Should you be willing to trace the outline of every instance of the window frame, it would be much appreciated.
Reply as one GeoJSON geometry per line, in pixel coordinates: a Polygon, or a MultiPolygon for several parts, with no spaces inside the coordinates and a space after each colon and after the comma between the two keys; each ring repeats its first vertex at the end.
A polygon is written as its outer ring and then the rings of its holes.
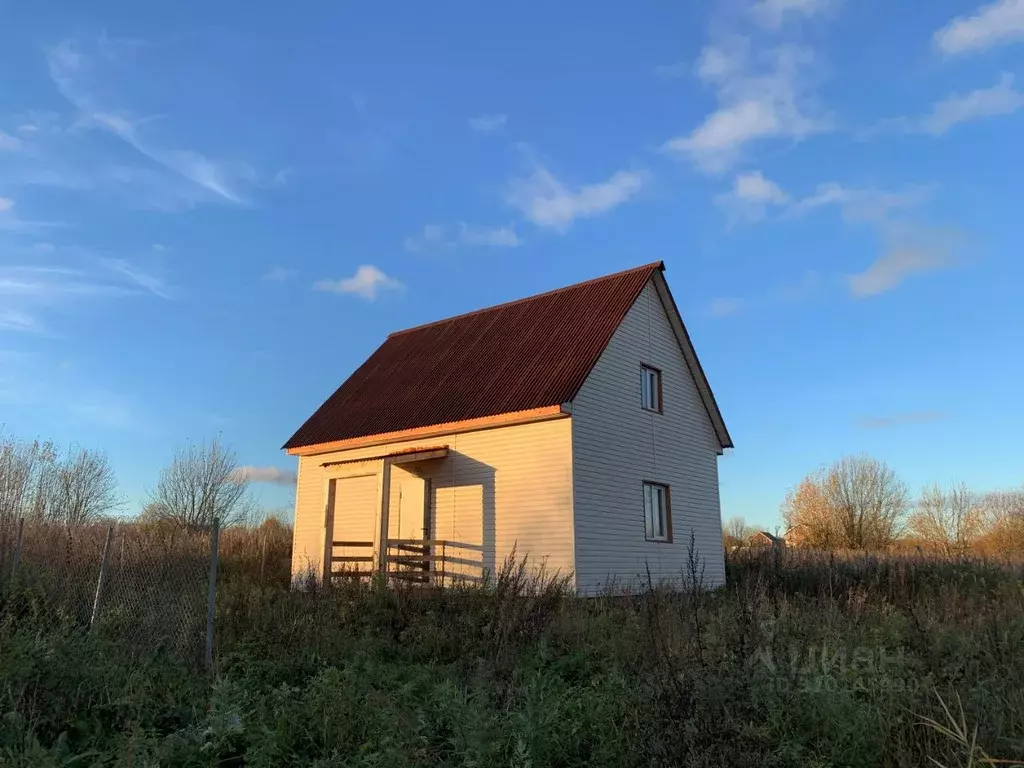
{"type": "Polygon", "coordinates": [[[657,543],[673,543],[673,533],[671,507],[671,490],[669,484],[655,481],[643,480],[642,483],[644,530],[645,541],[657,543]],[[653,516],[649,527],[648,522],[648,497],[647,492],[648,488],[663,490],[664,506],[664,532],[661,537],[654,534],[653,516]]]}
{"type": "Polygon", "coordinates": [[[646,411],[653,413],[663,413],[663,401],[662,370],[654,366],[642,362],[641,366],[641,408],[646,411]],[[650,407],[644,402],[647,385],[647,378],[648,374],[654,374],[654,380],[656,384],[656,391],[652,392],[656,397],[656,407],[650,407]]]}

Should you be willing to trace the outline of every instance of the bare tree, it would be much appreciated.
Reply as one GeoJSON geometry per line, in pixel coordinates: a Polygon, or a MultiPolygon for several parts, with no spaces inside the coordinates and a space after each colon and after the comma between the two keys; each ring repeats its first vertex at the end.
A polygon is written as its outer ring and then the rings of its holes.
{"type": "Polygon", "coordinates": [[[782,510],[785,522],[790,528],[800,526],[807,545],[818,548],[885,549],[902,533],[909,500],[908,490],[888,465],[866,456],[852,456],[843,458],[828,468],[809,475],[788,495],[782,510]]]}
{"type": "Polygon", "coordinates": [[[41,518],[46,517],[52,495],[53,466],[57,457],[56,447],[50,442],[26,441],[8,437],[0,445],[0,518],[11,519],[16,517],[41,518]]]}
{"type": "Polygon", "coordinates": [[[821,469],[805,478],[793,489],[788,492],[782,506],[782,518],[789,531],[798,530],[800,545],[816,549],[835,549],[844,546],[843,535],[837,517],[833,512],[824,493],[825,471],[821,469]]]}
{"type": "Polygon", "coordinates": [[[117,509],[120,505],[114,472],[103,452],[73,447],[64,456],[53,442],[27,441],[6,438],[0,442],[0,523],[19,517],[37,520],[51,520],[70,525],[82,524],[117,509]]]}
{"type": "Polygon", "coordinates": [[[0,523],[8,522],[24,514],[26,504],[31,496],[36,461],[38,457],[39,447],[37,442],[32,443],[17,441],[10,437],[4,437],[0,444],[0,523]]]}
{"type": "Polygon", "coordinates": [[[742,516],[733,516],[726,521],[723,527],[723,538],[725,546],[728,548],[744,545],[754,532],[753,527],[749,526],[742,516]]]}
{"type": "Polygon", "coordinates": [[[208,443],[191,444],[177,451],[170,465],[162,471],[155,491],[151,495],[145,512],[157,519],[190,528],[205,528],[211,526],[215,517],[224,525],[231,525],[245,520],[249,507],[248,482],[243,473],[239,472],[235,454],[215,438],[208,443]]]}
{"type": "Polygon", "coordinates": [[[987,549],[1009,556],[1020,556],[1024,551],[1024,489],[1018,490],[992,492],[985,495],[981,501],[988,530],[985,537],[987,549]]]}
{"type": "Polygon", "coordinates": [[[80,448],[72,448],[66,457],[54,466],[53,490],[49,518],[69,525],[77,525],[90,522],[121,507],[124,503],[118,496],[116,479],[107,457],[103,452],[80,448]]]}
{"type": "Polygon", "coordinates": [[[828,505],[836,516],[844,537],[845,546],[855,549],[886,548],[902,533],[905,517],[909,504],[908,488],[900,481],[891,467],[868,456],[844,457],[827,471],[824,491],[828,505]]]}
{"type": "Polygon", "coordinates": [[[980,498],[963,483],[946,490],[937,485],[924,490],[910,518],[910,529],[925,545],[933,547],[951,555],[963,555],[970,551],[984,531],[986,521],[980,498]]]}

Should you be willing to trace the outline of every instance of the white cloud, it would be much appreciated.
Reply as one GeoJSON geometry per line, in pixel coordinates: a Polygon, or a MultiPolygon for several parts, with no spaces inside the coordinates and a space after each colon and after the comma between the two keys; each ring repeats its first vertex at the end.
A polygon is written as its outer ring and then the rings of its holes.
{"type": "MultiPolygon", "coordinates": [[[[208,193],[215,199],[240,204],[248,204],[248,194],[258,183],[256,171],[248,163],[216,161],[192,150],[164,148],[145,138],[139,131],[139,126],[145,121],[133,119],[123,110],[102,105],[93,93],[96,65],[94,58],[83,54],[76,43],[66,39],[48,51],[47,58],[51,78],[65,98],[81,113],[80,124],[106,130],[118,137],[141,154],[168,170],[189,181],[208,193]]],[[[104,55],[98,58],[105,62],[117,59],[108,45],[100,50],[104,55]]]]}
{"type": "Polygon", "coordinates": [[[141,269],[124,259],[116,258],[105,258],[100,260],[101,264],[113,273],[124,277],[128,283],[138,287],[161,298],[167,299],[172,298],[172,294],[162,279],[155,275],[141,269]]]}
{"type": "Polygon", "coordinates": [[[507,115],[503,114],[486,114],[470,118],[469,123],[472,129],[483,133],[493,132],[503,127],[507,121],[507,115]]]}
{"type": "Polygon", "coordinates": [[[1024,0],[995,0],[997,1],[978,8],[974,15],[957,17],[935,33],[934,40],[939,49],[946,55],[955,55],[982,50],[996,46],[1024,40],[1024,0]]]}
{"type": "Polygon", "coordinates": [[[775,292],[775,298],[781,301],[799,301],[810,297],[819,292],[823,286],[822,276],[815,270],[808,270],[798,280],[780,285],[775,292]]]}
{"type": "Polygon", "coordinates": [[[17,132],[28,137],[35,138],[42,134],[58,134],[64,131],[61,117],[57,112],[31,110],[15,116],[18,123],[16,127],[17,132]]]}
{"type": "Polygon", "coordinates": [[[444,227],[440,225],[432,224],[426,224],[420,235],[407,237],[404,241],[404,246],[406,250],[416,252],[430,248],[447,244],[444,227]]]}
{"type": "Polygon", "coordinates": [[[263,280],[269,282],[284,282],[294,275],[294,271],[280,266],[275,266],[263,275],[263,280]]]}
{"type": "Polygon", "coordinates": [[[235,479],[252,482],[267,483],[291,486],[295,485],[297,481],[296,472],[291,470],[283,470],[276,467],[267,466],[263,467],[253,466],[243,466],[234,471],[235,479]]]}
{"type": "Polygon", "coordinates": [[[883,227],[883,236],[886,246],[882,254],[862,272],[848,275],[846,279],[850,294],[857,299],[872,297],[893,289],[912,276],[942,269],[952,265],[950,252],[953,238],[950,233],[905,224],[889,224],[883,227]]]}
{"type": "Polygon", "coordinates": [[[404,287],[402,283],[396,279],[388,276],[374,265],[361,265],[352,277],[338,280],[321,280],[314,283],[313,290],[352,294],[356,295],[371,301],[375,300],[382,290],[400,290],[404,287]]]}
{"type": "Polygon", "coordinates": [[[702,49],[694,68],[695,75],[707,84],[718,85],[725,85],[730,78],[741,75],[748,66],[751,45],[749,38],[737,35],[724,38],[719,44],[706,46],[702,49]]]}
{"type": "Polygon", "coordinates": [[[0,197],[0,232],[31,232],[43,229],[63,226],[63,222],[51,221],[39,221],[23,220],[15,213],[16,201],[8,197],[0,197]]]}
{"type": "Polygon", "coordinates": [[[624,203],[637,194],[644,185],[646,177],[642,171],[618,171],[605,181],[571,188],[559,180],[545,168],[539,167],[528,177],[513,180],[508,186],[506,193],[506,203],[521,211],[525,218],[538,226],[566,232],[576,218],[588,218],[603,214],[624,203]]]}
{"type": "Polygon", "coordinates": [[[735,161],[735,151],[747,142],[760,137],[776,135],[780,127],[778,115],[770,104],[754,100],[735,103],[713,113],[688,136],[671,139],[667,145],[670,149],[689,153],[699,165],[712,170],[725,169],[735,161]]]}
{"type": "Polygon", "coordinates": [[[768,29],[777,29],[782,26],[784,22],[792,18],[809,17],[825,12],[835,5],[835,0],[759,0],[750,7],[751,13],[757,22],[768,29]]]}
{"type": "Polygon", "coordinates": [[[763,219],[769,206],[782,206],[789,202],[789,196],[775,183],[765,178],[760,171],[737,174],[734,180],[733,188],[730,192],[719,195],[714,199],[716,203],[730,212],[731,223],[742,221],[754,222],[763,219]]]}
{"type": "Polygon", "coordinates": [[[145,292],[164,297],[163,283],[154,276],[149,275],[119,259],[80,259],[77,264],[69,263],[54,266],[18,265],[0,268],[0,296],[19,297],[34,301],[46,301],[78,297],[106,297],[123,296],[145,292]]]}
{"type": "Polygon", "coordinates": [[[171,293],[162,280],[123,259],[103,258],[78,248],[56,249],[44,243],[48,248],[33,247],[30,252],[30,262],[0,266],[0,306],[4,307],[4,320],[0,325],[5,329],[42,332],[45,315],[67,313],[86,301],[94,304],[150,294],[166,299],[171,293]]]}
{"type": "Polygon", "coordinates": [[[742,311],[745,307],[745,303],[742,299],[732,298],[716,298],[709,304],[709,314],[715,317],[724,317],[734,315],[742,311]]]}
{"type": "Polygon", "coordinates": [[[869,225],[876,231],[882,243],[881,254],[862,272],[846,275],[845,281],[851,297],[858,299],[867,298],[892,290],[912,276],[946,268],[953,264],[952,251],[959,238],[955,232],[942,230],[894,216],[924,203],[934,191],[928,186],[919,186],[897,191],[847,187],[836,183],[820,184],[815,193],[794,203],[791,209],[792,215],[800,215],[828,206],[838,206],[845,221],[869,225]]]}
{"type": "Polygon", "coordinates": [[[788,196],[778,185],[765,178],[760,171],[738,174],[735,180],[734,193],[737,198],[751,202],[781,204],[787,202],[788,196]]]}
{"type": "Polygon", "coordinates": [[[96,112],[92,117],[96,124],[109,130],[145,156],[223,199],[236,204],[248,204],[247,190],[252,188],[257,182],[256,171],[248,163],[214,161],[192,150],[168,150],[151,145],[138,134],[136,126],[122,118],[96,112]]]}
{"type": "Polygon", "coordinates": [[[449,248],[458,246],[479,247],[517,247],[523,243],[512,226],[496,227],[492,228],[475,226],[462,222],[454,232],[440,225],[432,224],[425,225],[420,235],[407,237],[403,243],[407,251],[418,252],[434,248],[449,248]]]}
{"type": "Polygon", "coordinates": [[[286,186],[291,180],[295,173],[294,168],[290,167],[291,166],[282,168],[275,173],[272,179],[272,184],[276,186],[286,186]]]}
{"type": "MultiPolygon", "coordinates": [[[[958,241],[957,233],[936,228],[907,219],[905,213],[925,203],[933,193],[932,187],[918,186],[894,191],[863,187],[852,187],[833,182],[819,184],[812,194],[794,200],[758,173],[738,177],[732,192],[717,199],[728,207],[734,218],[741,217],[751,221],[763,218],[768,205],[779,206],[782,217],[792,219],[829,207],[837,208],[846,222],[868,226],[876,232],[882,244],[881,254],[861,272],[847,275],[843,278],[851,296],[858,299],[874,296],[891,290],[912,276],[953,266],[952,252],[958,241]],[[740,184],[740,178],[746,178],[746,184],[740,184]]],[[[777,293],[779,300],[798,300],[817,292],[822,285],[822,278],[817,272],[808,272],[800,282],[781,287],[777,293]]]]}
{"type": "Polygon", "coordinates": [[[476,227],[461,222],[458,237],[459,243],[469,246],[514,247],[518,247],[522,242],[516,233],[513,227],[498,227],[494,228],[476,227]]]}
{"type": "Polygon", "coordinates": [[[0,311],[0,330],[34,333],[42,333],[42,328],[35,319],[28,314],[22,311],[14,309],[5,309],[0,311]]]}
{"type": "Polygon", "coordinates": [[[16,151],[20,149],[22,145],[21,140],[0,130],[0,151],[16,151]]]}
{"type": "Polygon", "coordinates": [[[154,252],[163,253],[167,251],[167,247],[165,245],[158,243],[151,244],[151,248],[154,252]]]}
{"type": "Polygon", "coordinates": [[[954,95],[944,101],[937,103],[930,114],[920,122],[923,130],[934,135],[943,134],[952,127],[960,123],[1011,114],[1024,107],[1024,95],[1013,88],[1014,80],[1012,74],[1004,73],[997,84],[989,88],[975,90],[963,95],[954,95]]]}
{"type": "Polygon", "coordinates": [[[689,133],[671,139],[665,143],[666,149],[685,155],[702,171],[718,174],[731,168],[741,156],[745,146],[755,141],[773,138],[800,140],[829,128],[829,121],[819,114],[807,90],[808,73],[813,70],[814,58],[810,51],[792,46],[782,46],[759,56],[752,56],[748,39],[736,37],[719,46],[708,46],[702,52],[696,67],[698,77],[716,89],[719,108],[689,133]]]}
{"type": "Polygon", "coordinates": [[[826,182],[818,185],[814,193],[793,203],[788,212],[791,216],[798,216],[823,207],[834,206],[839,207],[846,221],[880,223],[887,221],[891,213],[897,210],[915,207],[926,201],[932,195],[933,189],[927,186],[917,186],[898,191],[878,190],[880,189],[850,187],[834,182],[826,182]]]}

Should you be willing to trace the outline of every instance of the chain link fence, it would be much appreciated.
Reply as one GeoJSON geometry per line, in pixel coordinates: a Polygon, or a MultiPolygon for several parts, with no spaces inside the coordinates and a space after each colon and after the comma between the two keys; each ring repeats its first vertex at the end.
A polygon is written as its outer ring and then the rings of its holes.
{"type": "Polygon", "coordinates": [[[124,523],[98,523],[70,527],[52,522],[12,518],[0,519],[0,621],[39,627],[63,625],[109,636],[129,651],[167,653],[187,661],[209,660],[213,599],[211,559],[216,560],[216,531],[190,531],[124,523]]]}

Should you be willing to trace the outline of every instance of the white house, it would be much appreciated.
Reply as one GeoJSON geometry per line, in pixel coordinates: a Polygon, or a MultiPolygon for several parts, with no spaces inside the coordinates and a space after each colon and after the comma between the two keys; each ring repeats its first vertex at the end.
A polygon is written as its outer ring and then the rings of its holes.
{"type": "Polygon", "coordinates": [[[292,571],[339,578],[379,571],[417,581],[476,579],[500,566],[510,553],[571,577],[578,592],[592,595],[612,580],[623,587],[645,583],[648,569],[655,581],[678,580],[685,568],[691,531],[708,585],[725,581],[716,457],[733,444],[658,262],[524,299],[394,333],[332,394],[283,446],[299,458],[292,571]]]}

